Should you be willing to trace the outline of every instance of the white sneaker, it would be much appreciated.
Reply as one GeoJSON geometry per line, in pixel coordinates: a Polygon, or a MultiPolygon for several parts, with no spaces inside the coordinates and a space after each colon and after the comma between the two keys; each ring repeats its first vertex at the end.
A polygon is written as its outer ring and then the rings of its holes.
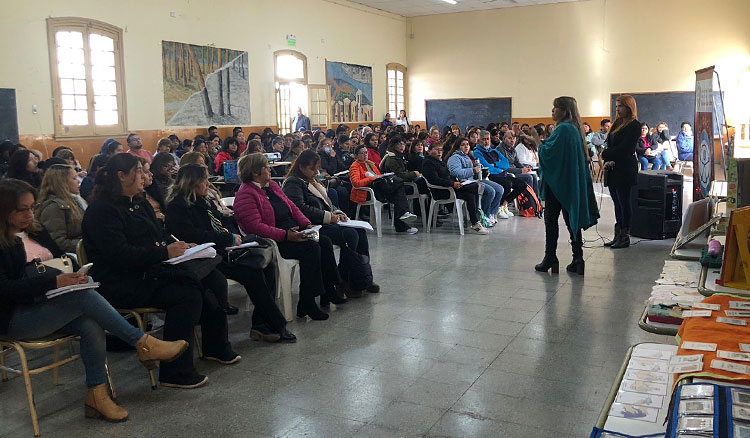
{"type": "Polygon", "coordinates": [[[510,217],[505,213],[505,209],[506,208],[502,207],[498,210],[497,216],[498,218],[503,219],[507,219],[510,217]]]}
{"type": "Polygon", "coordinates": [[[489,225],[493,225],[497,223],[497,220],[494,214],[488,216],[488,222],[491,224],[489,225]]]}
{"type": "Polygon", "coordinates": [[[481,235],[485,235],[489,234],[489,231],[485,228],[478,222],[470,227],[470,230],[477,234],[481,235]]]}
{"type": "Polygon", "coordinates": [[[412,227],[408,229],[404,231],[404,232],[408,234],[413,235],[418,233],[418,229],[414,227],[412,227]]]}
{"type": "Polygon", "coordinates": [[[504,206],[504,211],[509,218],[514,216],[514,215],[509,209],[508,205],[504,206]]]}
{"type": "Polygon", "coordinates": [[[409,223],[415,221],[417,217],[416,215],[411,213],[412,212],[406,212],[398,219],[400,220],[409,223]]]}

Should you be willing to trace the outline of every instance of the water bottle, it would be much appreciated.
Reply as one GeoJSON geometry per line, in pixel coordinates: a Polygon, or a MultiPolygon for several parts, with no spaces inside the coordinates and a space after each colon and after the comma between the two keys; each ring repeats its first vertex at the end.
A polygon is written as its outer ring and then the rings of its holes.
{"type": "Polygon", "coordinates": [[[482,178],[481,168],[481,164],[479,160],[477,159],[475,159],[474,163],[474,167],[478,167],[481,169],[477,172],[474,172],[474,178],[478,181],[480,181],[482,178]]]}
{"type": "Polygon", "coordinates": [[[676,191],[673,187],[671,190],[672,198],[672,204],[671,208],[672,212],[672,218],[673,220],[678,218],[679,216],[679,202],[676,191]]]}

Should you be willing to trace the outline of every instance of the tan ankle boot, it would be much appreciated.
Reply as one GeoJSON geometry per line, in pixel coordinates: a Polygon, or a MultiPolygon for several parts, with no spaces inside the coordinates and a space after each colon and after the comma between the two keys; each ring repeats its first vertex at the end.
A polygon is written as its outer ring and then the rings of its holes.
{"type": "Polygon", "coordinates": [[[157,367],[159,361],[169,362],[175,359],[187,349],[188,344],[185,340],[171,341],[162,341],[147,334],[136,343],[136,349],[140,362],[148,369],[153,369],[157,367]]]}
{"type": "Polygon", "coordinates": [[[100,418],[109,422],[125,422],[128,418],[128,412],[117,404],[110,398],[105,385],[103,384],[89,389],[85,402],[85,418],[100,418]]]}

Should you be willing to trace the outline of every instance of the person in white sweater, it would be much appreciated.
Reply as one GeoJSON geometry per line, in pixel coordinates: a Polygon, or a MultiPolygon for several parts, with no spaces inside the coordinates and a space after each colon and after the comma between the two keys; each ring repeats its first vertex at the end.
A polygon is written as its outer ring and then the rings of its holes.
{"type": "Polygon", "coordinates": [[[530,166],[534,170],[538,169],[539,164],[537,152],[536,148],[532,142],[525,136],[521,136],[520,141],[515,148],[518,159],[521,164],[530,166]]]}

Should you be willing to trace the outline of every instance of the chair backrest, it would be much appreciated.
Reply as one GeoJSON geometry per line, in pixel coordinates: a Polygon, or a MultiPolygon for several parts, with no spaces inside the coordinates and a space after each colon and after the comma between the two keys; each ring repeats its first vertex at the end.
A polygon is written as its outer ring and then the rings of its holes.
{"type": "Polygon", "coordinates": [[[225,206],[229,207],[233,207],[233,202],[234,204],[235,197],[224,197],[226,198],[222,198],[222,202],[223,202],[225,206]]]}
{"type": "Polygon", "coordinates": [[[82,266],[88,263],[88,261],[85,249],[83,243],[83,239],[80,239],[76,247],[76,255],[78,262],[79,266],[82,266]]]}
{"type": "Polygon", "coordinates": [[[447,199],[454,200],[455,200],[455,192],[453,188],[451,187],[447,187],[435,185],[431,184],[425,180],[428,188],[435,199],[433,191],[435,190],[439,190],[448,191],[449,193],[449,198],[447,199]]]}

